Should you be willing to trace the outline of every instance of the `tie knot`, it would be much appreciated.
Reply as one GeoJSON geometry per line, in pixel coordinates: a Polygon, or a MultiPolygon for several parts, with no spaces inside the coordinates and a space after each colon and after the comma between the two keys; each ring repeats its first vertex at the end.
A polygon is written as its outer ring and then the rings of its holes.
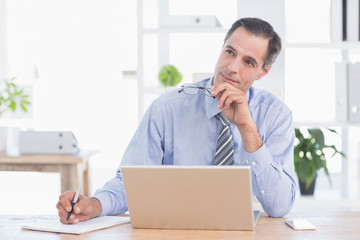
{"type": "Polygon", "coordinates": [[[228,126],[229,124],[229,122],[226,118],[222,112],[221,112],[216,115],[216,116],[221,122],[223,126],[228,126]]]}

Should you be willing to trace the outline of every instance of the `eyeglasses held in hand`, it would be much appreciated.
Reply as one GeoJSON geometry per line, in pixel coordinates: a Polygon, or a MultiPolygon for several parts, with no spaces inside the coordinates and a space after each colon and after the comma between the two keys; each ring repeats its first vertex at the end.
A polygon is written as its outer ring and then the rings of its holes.
{"type": "Polygon", "coordinates": [[[185,85],[181,86],[182,88],[177,92],[179,93],[184,92],[186,94],[190,95],[194,95],[198,93],[200,91],[198,90],[203,90],[205,95],[209,97],[214,97],[212,96],[211,95],[211,88],[207,88],[199,86],[192,84],[188,84],[190,85],[185,85]]]}

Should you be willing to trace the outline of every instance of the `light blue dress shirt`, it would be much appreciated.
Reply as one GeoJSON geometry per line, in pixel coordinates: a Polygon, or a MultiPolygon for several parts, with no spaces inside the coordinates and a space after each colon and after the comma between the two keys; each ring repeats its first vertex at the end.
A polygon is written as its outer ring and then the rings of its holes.
{"type": "MultiPolygon", "coordinates": [[[[163,95],[154,101],[145,114],[124,155],[120,166],[127,165],[212,165],[215,153],[218,134],[222,127],[220,122],[214,116],[221,111],[218,107],[218,100],[205,95],[202,89],[195,95],[190,95],[174,90],[163,95]]],[[[295,200],[296,188],[293,158],[294,130],[291,112],[284,103],[268,92],[251,87],[246,94],[252,117],[256,124],[263,143],[262,147],[253,153],[245,152],[240,133],[234,124],[230,123],[234,144],[234,164],[251,166],[252,171],[252,186],[253,192],[267,214],[273,217],[281,217],[290,212],[295,200]]],[[[94,196],[99,200],[102,206],[101,215],[115,215],[128,210],[120,168],[115,177],[104,185],[102,189],[97,190],[94,196]]],[[[199,86],[211,88],[212,79],[206,79],[197,83],[199,86]]]]}

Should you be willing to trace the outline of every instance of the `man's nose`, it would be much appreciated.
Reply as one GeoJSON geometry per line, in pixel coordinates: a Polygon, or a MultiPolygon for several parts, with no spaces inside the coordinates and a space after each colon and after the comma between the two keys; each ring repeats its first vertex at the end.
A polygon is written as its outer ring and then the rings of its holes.
{"type": "Polygon", "coordinates": [[[233,59],[233,60],[229,62],[228,66],[228,70],[232,73],[236,73],[235,74],[240,72],[241,68],[241,61],[238,59],[233,59]]]}

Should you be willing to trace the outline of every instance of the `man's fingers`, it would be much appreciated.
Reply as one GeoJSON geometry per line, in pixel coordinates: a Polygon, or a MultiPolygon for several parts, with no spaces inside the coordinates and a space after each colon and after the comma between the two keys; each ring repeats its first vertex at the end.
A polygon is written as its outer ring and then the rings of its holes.
{"type": "Polygon", "coordinates": [[[56,207],[58,210],[58,215],[60,218],[64,218],[65,216],[65,219],[68,213],[67,211],[62,204],[60,200],[59,200],[57,204],[56,203],[56,207]]]}
{"type": "Polygon", "coordinates": [[[71,218],[72,216],[70,217],[68,222],[66,222],[67,217],[69,213],[64,210],[65,211],[58,211],[58,215],[60,219],[60,222],[65,223],[71,223],[71,218]]]}
{"type": "Polygon", "coordinates": [[[233,102],[240,103],[241,103],[242,94],[237,91],[227,90],[225,91],[224,91],[219,99],[218,98],[219,104],[219,109],[223,109],[223,108],[227,109],[230,108],[230,107],[233,102]]]}
{"type": "Polygon", "coordinates": [[[217,106],[221,109],[223,108],[223,104],[225,100],[228,96],[229,92],[230,91],[225,88],[221,88],[223,87],[220,88],[216,88],[213,93],[214,95],[217,99],[219,103],[219,106],[217,106]]]}
{"type": "Polygon", "coordinates": [[[83,211],[84,207],[79,201],[78,203],[74,205],[73,211],[75,214],[79,214],[83,211]]]}
{"type": "Polygon", "coordinates": [[[70,218],[68,222],[66,222],[67,217],[69,213],[72,209],[71,202],[73,199],[75,195],[75,192],[69,191],[67,191],[60,195],[58,203],[57,202],[56,206],[58,210],[58,215],[60,219],[60,222],[65,223],[73,223],[74,218],[71,218],[72,216],[70,218]]]}
{"type": "Polygon", "coordinates": [[[66,223],[66,219],[67,215],[65,218],[60,218],[60,222],[67,224],[76,224],[80,222],[89,220],[90,219],[88,215],[78,214],[72,213],[70,217],[66,223]]]}
{"type": "Polygon", "coordinates": [[[59,208],[58,212],[58,216],[61,218],[65,217],[66,218],[68,214],[68,213],[65,209],[61,209],[61,211],[59,208]]]}
{"type": "Polygon", "coordinates": [[[81,215],[75,215],[75,222],[77,219],[78,223],[79,221],[82,222],[80,221],[85,221],[89,220],[89,216],[88,215],[84,215],[80,214],[81,215]]]}
{"type": "Polygon", "coordinates": [[[71,202],[75,195],[75,192],[67,191],[69,192],[66,192],[61,195],[60,194],[59,201],[60,203],[67,212],[71,211],[72,207],[71,206],[71,202]]]}
{"type": "Polygon", "coordinates": [[[240,95],[237,93],[233,93],[235,94],[229,95],[229,97],[225,100],[224,105],[225,109],[229,109],[232,103],[241,104],[245,102],[247,102],[246,96],[240,95]]]}
{"type": "Polygon", "coordinates": [[[218,83],[212,87],[212,94],[210,95],[217,97],[217,99],[219,94],[221,97],[222,92],[224,92],[227,88],[228,86],[226,82],[226,84],[222,83],[218,83]]]}
{"type": "Polygon", "coordinates": [[[75,224],[79,222],[79,220],[77,219],[75,214],[73,213],[72,213],[69,219],[66,221],[67,217],[67,214],[66,217],[60,218],[60,222],[64,223],[65,224],[75,224]]]}
{"type": "Polygon", "coordinates": [[[78,214],[82,213],[84,209],[88,208],[89,204],[89,199],[87,198],[82,195],[80,195],[79,198],[79,200],[74,206],[73,212],[76,214],[78,214]]]}
{"type": "Polygon", "coordinates": [[[62,204],[61,204],[60,200],[59,200],[56,205],[56,207],[58,210],[59,211],[66,211],[62,204]]]}
{"type": "MultiPolygon", "coordinates": [[[[225,109],[229,108],[231,104],[235,101],[239,101],[244,96],[245,96],[243,92],[230,84],[225,82],[221,82],[216,84],[212,87],[212,96],[213,96],[217,98],[219,102],[219,109],[225,109]]],[[[240,103],[242,102],[238,102],[236,103],[240,103]]]]}

